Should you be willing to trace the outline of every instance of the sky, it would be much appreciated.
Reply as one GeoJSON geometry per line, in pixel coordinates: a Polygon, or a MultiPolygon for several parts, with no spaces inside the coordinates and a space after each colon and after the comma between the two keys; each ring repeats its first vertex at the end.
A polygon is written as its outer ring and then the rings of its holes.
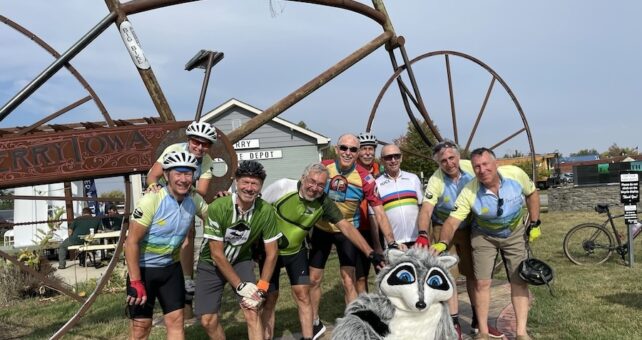
{"type": "MultiPolygon", "coordinates": [[[[605,152],[611,144],[635,148],[640,144],[642,51],[638,33],[642,32],[642,2],[632,0],[616,1],[573,0],[559,1],[468,1],[390,0],[385,4],[397,34],[405,37],[410,59],[432,51],[451,50],[475,57],[504,80],[523,109],[524,121],[505,89],[496,83],[471,146],[491,146],[528,124],[536,153],[559,151],[565,156],[585,148],[605,152]]],[[[357,14],[334,8],[276,0],[205,0],[128,16],[177,120],[193,120],[203,78],[202,70],[184,71],[185,63],[201,49],[223,51],[226,58],[214,67],[204,106],[208,111],[233,98],[264,110],[383,32],[378,24],[357,14]]],[[[336,141],[341,134],[363,132],[377,95],[393,72],[387,52],[381,48],[279,116],[294,123],[304,121],[309,128],[336,141]]],[[[158,116],[114,25],[71,61],[96,91],[113,117],[122,119],[158,116]]],[[[26,27],[62,53],[109,12],[102,0],[28,1],[0,0],[0,14],[26,27]]],[[[0,23],[0,106],[6,102],[53,61],[52,56],[7,26],[0,23]]],[[[450,57],[459,144],[466,144],[492,77],[487,69],[465,58],[450,57]]],[[[0,128],[28,125],[87,95],[66,69],[61,71],[0,123],[0,128]]],[[[445,137],[454,139],[444,56],[432,56],[412,64],[428,112],[445,137]]],[[[396,88],[389,89],[375,115],[372,131],[379,139],[388,142],[406,133],[408,121],[396,88]]],[[[102,120],[95,105],[90,102],[59,118],[54,123],[102,120]]],[[[528,152],[528,139],[524,133],[497,148],[496,153],[528,152]]]]}

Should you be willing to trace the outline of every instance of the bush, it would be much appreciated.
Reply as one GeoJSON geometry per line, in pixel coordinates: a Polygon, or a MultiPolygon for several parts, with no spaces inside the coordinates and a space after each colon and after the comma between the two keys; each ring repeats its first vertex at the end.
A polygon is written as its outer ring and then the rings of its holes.
{"type": "MultiPolygon", "coordinates": [[[[50,296],[57,295],[58,292],[46,286],[40,281],[26,272],[21,271],[18,267],[9,262],[4,261],[0,261],[0,305],[6,305],[13,301],[28,297],[41,296],[45,297],[50,296]]],[[[46,261],[39,261],[38,271],[45,274],[48,278],[53,280],[60,284],[64,284],[62,280],[54,275],[55,269],[46,261]]]]}

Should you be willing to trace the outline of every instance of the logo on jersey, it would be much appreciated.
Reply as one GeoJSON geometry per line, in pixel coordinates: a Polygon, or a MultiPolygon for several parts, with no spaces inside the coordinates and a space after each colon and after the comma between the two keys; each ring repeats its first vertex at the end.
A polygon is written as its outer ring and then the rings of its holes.
{"type": "Polygon", "coordinates": [[[458,206],[454,205],[452,209],[450,210],[452,211],[456,211],[458,208],[458,206]]]}
{"type": "Polygon", "coordinates": [[[375,179],[371,174],[369,174],[363,179],[368,183],[374,183],[375,179]]]}
{"type": "Polygon", "coordinates": [[[335,175],[330,181],[328,196],[333,200],[339,202],[343,202],[346,200],[346,196],[348,187],[348,182],[347,178],[341,175],[335,175]]]}
{"type": "Polygon", "coordinates": [[[139,208],[135,208],[135,210],[133,212],[133,218],[135,219],[139,219],[143,217],[143,211],[139,208]]]}
{"type": "Polygon", "coordinates": [[[431,199],[433,198],[433,194],[430,192],[426,191],[425,196],[427,199],[431,199]]]}
{"type": "Polygon", "coordinates": [[[237,224],[231,227],[226,230],[225,237],[224,241],[234,246],[242,245],[248,241],[250,234],[250,227],[246,225],[243,221],[242,221],[237,224]]]}

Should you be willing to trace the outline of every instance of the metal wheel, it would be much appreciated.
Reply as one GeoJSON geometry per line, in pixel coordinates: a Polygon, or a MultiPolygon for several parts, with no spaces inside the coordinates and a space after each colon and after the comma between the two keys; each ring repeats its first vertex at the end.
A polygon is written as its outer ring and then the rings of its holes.
{"type": "Polygon", "coordinates": [[[594,223],[585,223],[573,227],[566,235],[564,239],[563,246],[564,252],[567,258],[574,263],[579,265],[590,264],[600,264],[606,261],[611,255],[615,247],[613,236],[608,230],[601,225],[594,223]]]}
{"type": "MultiPolygon", "coordinates": [[[[491,68],[481,61],[469,55],[454,51],[436,51],[423,54],[409,61],[421,95],[414,96],[404,89],[407,77],[407,68],[404,64],[390,77],[381,90],[372,108],[366,129],[368,131],[385,131],[391,128],[390,124],[377,125],[374,120],[377,111],[389,112],[396,115],[403,109],[398,91],[387,91],[393,82],[401,82],[402,92],[406,92],[414,106],[411,111],[421,113],[421,117],[409,117],[411,121],[426,121],[429,128],[432,124],[437,127],[433,132],[439,142],[446,137],[459,144],[465,156],[471,149],[482,146],[494,149],[498,157],[508,154],[519,153],[525,155],[534,155],[535,151],[529,126],[521,106],[513,92],[505,81],[491,68]]],[[[405,134],[405,130],[398,133],[405,134]]]]}

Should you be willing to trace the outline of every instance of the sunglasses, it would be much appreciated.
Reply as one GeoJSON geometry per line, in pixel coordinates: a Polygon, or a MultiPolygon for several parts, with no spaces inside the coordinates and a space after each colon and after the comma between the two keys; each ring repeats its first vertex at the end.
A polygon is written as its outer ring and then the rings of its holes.
{"type": "Polygon", "coordinates": [[[498,198],[497,205],[497,211],[496,216],[499,217],[503,214],[503,208],[502,208],[504,201],[502,198],[498,198]]]}
{"type": "Polygon", "coordinates": [[[453,143],[449,141],[444,141],[437,144],[433,147],[433,154],[435,154],[439,153],[442,149],[449,148],[454,148],[458,147],[453,143]]]}
{"type": "Polygon", "coordinates": [[[353,153],[357,153],[359,149],[359,148],[354,146],[350,147],[345,145],[339,145],[339,150],[344,152],[349,150],[349,151],[353,153]]]}
{"type": "Polygon", "coordinates": [[[383,161],[388,161],[397,160],[401,159],[401,154],[391,154],[382,156],[383,161]]]}
{"type": "Polygon", "coordinates": [[[198,139],[192,138],[189,139],[190,143],[191,143],[197,146],[200,146],[204,148],[207,148],[212,144],[208,141],[203,141],[198,139]]]}

